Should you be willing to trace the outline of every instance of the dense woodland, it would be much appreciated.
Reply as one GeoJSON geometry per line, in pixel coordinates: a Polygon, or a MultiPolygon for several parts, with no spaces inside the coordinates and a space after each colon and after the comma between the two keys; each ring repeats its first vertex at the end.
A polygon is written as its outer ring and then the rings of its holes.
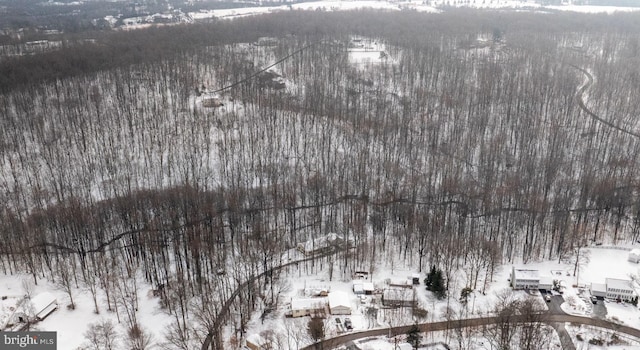
{"type": "Polygon", "coordinates": [[[457,11],[436,14],[368,12],[318,13],[292,12],[207,24],[99,34],[95,43],[70,44],[55,52],[1,60],[0,131],[0,270],[6,274],[25,272],[55,281],[72,297],[75,286],[106,292],[108,304],[128,326],[132,347],[145,349],[144,328],[137,323],[135,300],[139,288],[132,276],[141,275],[160,291],[164,306],[176,319],[166,338],[166,348],[193,349],[202,345],[206,334],[213,335],[212,349],[229,347],[227,325],[239,336],[254,309],[276,303],[284,277],[335,267],[335,278],[347,277],[357,270],[373,271],[378,262],[409,261],[422,270],[438,265],[447,279],[460,268],[467,272],[469,287],[482,289],[499,263],[571,258],[578,248],[595,242],[616,243],[640,239],[639,146],[640,14],[584,15],[457,11]],[[270,270],[286,262],[286,250],[330,232],[339,232],[354,242],[355,248],[282,270],[270,270]],[[354,63],[347,49],[355,36],[384,43],[389,60],[374,64],[354,63]],[[286,81],[286,89],[270,88],[257,73],[269,66],[286,81]],[[203,91],[218,93],[225,105],[214,109],[201,106],[203,91]],[[264,272],[269,272],[244,288],[226,311],[224,305],[238,285],[264,272]],[[254,45],[263,35],[278,38],[274,45],[254,45]]]}

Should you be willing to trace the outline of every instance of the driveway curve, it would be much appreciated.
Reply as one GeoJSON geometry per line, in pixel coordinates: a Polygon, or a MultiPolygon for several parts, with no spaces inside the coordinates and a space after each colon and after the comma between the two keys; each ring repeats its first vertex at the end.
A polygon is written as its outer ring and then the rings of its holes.
{"type": "Polygon", "coordinates": [[[584,94],[587,89],[590,88],[594,80],[593,75],[586,70],[580,67],[571,64],[571,67],[575,68],[584,74],[587,78],[587,82],[580,87],[576,95],[577,97],[579,107],[588,115],[592,118],[605,125],[621,132],[640,139],[640,134],[630,130],[625,129],[602,118],[590,110],[586,105],[584,101],[584,94]]]}

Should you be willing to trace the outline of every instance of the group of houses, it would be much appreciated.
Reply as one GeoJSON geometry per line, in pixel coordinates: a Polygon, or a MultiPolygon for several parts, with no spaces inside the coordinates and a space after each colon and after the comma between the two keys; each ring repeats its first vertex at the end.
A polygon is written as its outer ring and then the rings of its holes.
{"type": "MultiPolygon", "coordinates": [[[[589,288],[592,296],[615,300],[624,301],[632,301],[637,295],[635,289],[631,280],[612,278],[606,278],[604,283],[591,283],[589,288]]],[[[542,276],[538,270],[526,269],[517,269],[513,266],[510,280],[511,286],[514,290],[530,290],[535,289],[550,290],[554,287],[554,282],[552,276],[542,276]]],[[[640,256],[640,250],[638,250],[638,256],[640,256]]],[[[631,253],[629,259],[631,262],[631,253]]]]}
{"type": "MultiPolygon", "coordinates": [[[[350,315],[355,301],[360,300],[363,304],[368,295],[379,299],[383,307],[410,307],[416,305],[416,298],[414,286],[420,283],[420,274],[414,274],[406,278],[391,279],[377,289],[375,283],[370,280],[367,272],[357,272],[352,283],[353,294],[340,291],[330,291],[328,287],[316,286],[303,289],[306,297],[293,297],[285,314],[290,317],[303,317],[307,316],[318,317],[324,317],[328,315],[350,315]]],[[[313,245],[308,242],[299,248],[306,248],[304,251],[310,254],[318,254],[318,250],[323,251],[327,245],[321,242],[342,242],[339,236],[332,234],[313,245]]]]}
{"type": "Polygon", "coordinates": [[[318,317],[323,317],[328,314],[335,315],[350,315],[352,310],[352,303],[351,298],[346,292],[338,291],[328,292],[327,296],[322,297],[302,298],[291,298],[290,308],[285,315],[292,317],[303,317],[307,316],[318,317]]]}

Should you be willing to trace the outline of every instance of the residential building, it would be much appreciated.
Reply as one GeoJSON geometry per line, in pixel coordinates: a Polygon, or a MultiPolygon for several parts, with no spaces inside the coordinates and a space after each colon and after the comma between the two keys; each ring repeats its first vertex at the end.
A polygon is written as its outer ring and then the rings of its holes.
{"type": "Polygon", "coordinates": [[[300,243],[297,247],[299,251],[308,256],[314,255],[318,255],[331,252],[338,249],[342,248],[342,249],[346,248],[346,242],[344,238],[340,235],[336,233],[331,233],[308,241],[304,243],[300,243]]]}
{"type": "Polygon", "coordinates": [[[636,295],[634,287],[633,289],[632,281],[628,280],[611,278],[606,278],[605,282],[606,284],[606,297],[611,299],[627,301],[632,300],[636,295]]]}
{"type": "Polygon", "coordinates": [[[323,316],[326,312],[327,298],[295,298],[291,300],[291,317],[301,317],[322,314],[323,316]]]}
{"type": "Polygon", "coordinates": [[[44,292],[39,294],[31,299],[31,303],[33,308],[32,310],[34,314],[36,320],[40,321],[47,317],[51,313],[58,308],[58,303],[56,297],[52,294],[48,292],[44,292]]]}
{"type": "Polygon", "coordinates": [[[540,279],[539,272],[538,270],[522,269],[517,269],[514,267],[512,267],[511,281],[511,285],[514,290],[529,289],[539,289],[540,279]]]}
{"type": "Polygon", "coordinates": [[[329,310],[332,315],[351,315],[351,308],[352,304],[351,299],[347,293],[340,291],[334,291],[329,294],[328,298],[329,304],[329,310]]]}

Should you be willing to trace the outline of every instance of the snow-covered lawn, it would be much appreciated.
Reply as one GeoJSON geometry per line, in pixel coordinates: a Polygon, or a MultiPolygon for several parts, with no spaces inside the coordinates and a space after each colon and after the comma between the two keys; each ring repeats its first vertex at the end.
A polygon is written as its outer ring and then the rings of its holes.
{"type": "Polygon", "coordinates": [[[323,1],[306,2],[289,5],[262,7],[251,7],[194,12],[188,13],[192,19],[223,18],[236,18],[274,12],[296,10],[311,10],[340,11],[362,9],[372,9],[398,11],[403,10],[413,10],[423,12],[437,13],[442,12],[441,7],[451,6],[456,7],[467,7],[483,9],[506,9],[539,11],[552,10],[569,11],[585,13],[606,13],[640,11],[640,7],[591,6],[583,5],[551,5],[545,6],[532,2],[525,2],[517,0],[474,0],[468,1],[434,0],[426,2],[420,1],[382,1],[368,0],[358,1],[348,0],[344,1],[327,0],[323,1]]]}
{"type": "Polygon", "coordinates": [[[640,312],[638,308],[628,303],[619,303],[611,301],[605,301],[605,305],[607,310],[607,319],[614,322],[619,323],[630,326],[636,328],[640,328],[640,312]]]}
{"type": "MultiPolygon", "coordinates": [[[[518,268],[538,269],[541,274],[547,274],[561,281],[567,287],[564,294],[565,302],[563,309],[569,313],[588,316],[592,306],[589,302],[588,288],[574,288],[577,279],[572,275],[573,267],[568,264],[556,261],[545,261],[526,264],[505,264],[497,270],[492,281],[488,283],[484,295],[479,289],[472,293],[466,306],[459,302],[460,291],[466,281],[463,271],[453,274],[448,298],[439,300],[426,290],[423,283],[425,272],[420,273],[420,284],[413,288],[420,307],[428,312],[424,319],[414,319],[409,308],[402,308],[398,311],[382,310],[375,296],[369,296],[363,301],[352,292],[352,278],[335,269],[330,282],[327,265],[316,273],[303,274],[302,264],[299,271],[293,271],[288,281],[290,285],[282,299],[281,305],[295,297],[301,297],[315,289],[326,289],[345,292],[350,296],[352,314],[327,317],[325,323],[328,337],[339,335],[334,318],[339,317],[343,321],[348,317],[352,322],[354,331],[411,323],[415,320],[420,322],[444,320],[448,317],[461,318],[484,316],[491,313],[498,298],[509,289],[509,279],[512,265],[518,268]],[[367,316],[368,308],[378,308],[377,317],[367,316]]],[[[44,320],[36,325],[37,330],[58,331],[58,340],[61,349],[78,349],[85,341],[84,334],[90,324],[106,319],[115,323],[121,335],[125,332],[123,324],[118,322],[116,313],[106,311],[105,295],[99,292],[100,314],[93,313],[93,301],[89,292],[81,289],[75,290],[74,299],[77,308],[71,311],[65,307],[70,303],[67,295],[45,280],[40,280],[33,290],[32,296],[47,291],[53,293],[58,299],[60,307],[44,320]]],[[[625,278],[638,273],[639,265],[627,261],[628,250],[600,248],[584,248],[590,253],[590,262],[580,269],[579,285],[587,285],[592,282],[603,282],[606,277],[625,278]]],[[[172,319],[160,309],[157,298],[151,297],[150,286],[140,283],[138,318],[141,325],[152,334],[156,342],[163,341],[163,331],[172,319]]],[[[304,339],[308,317],[293,319],[284,318],[284,309],[282,308],[261,321],[257,312],[248,326],[248,335],[268,331],[292,334],[297,329],[300,344],[307,344],[309,339],[304,339]]],[[[7,296],[6,300],[0,300],[0,320],[5,319],[12,313],[17,301],[26,294],[21,281],[32,279],[29,275],[0,276],[0,296],[7,296]]],[[[368,281],[372,281],[378,291],[386,288],[389,282],[398,283],[405,281],[418,272],[410,263],[403,265],[396,262],[393,267],[380,263],[368,281]]],[[[606,302],[607,319],[640,329],[640,311],[631,304],[606,302]]],[[[368,341],[366,346],[372,349],[386,349],[394,344],[384,339],[368,341]]],[[[513,297],[542,299],[539,294],[516,291],[513,297]]],[[[428,338],[430,342],[438,339],[428,338]]]]}
{"type": "MultiPolygon", "coordinates": [[[[115,325],[120,339],[125,339],[124,311],[120,309],[120,318],[123,323],[118,323],[118,317],[115,312],[108,312],[104,294],[99,293],[99,314],[94,314],[94,304],[89,291],[79,289],[74,291],[73,297],[76,307],[73,311],[68,309],[69,299],[67,295],[45,280],[39,280],[38,285],[33,288],[32,297],[44,292],[49,292],[56,296],[59,304],[58,309],[42,321],[33,326],[31,330],[52,331],[57,332],[57,339],[58,349],[72,350],[83,349],[82,345],[85,341],[85,333],[91,324],[106,320],[112,321],[115,325]]],[[[162,342],[164,329],[170,322],[171,318],[159,308],[159,299],[152,296],[150,286],[139,282],[138,312],[137,316],[140,324],[144,330],[150,332],[155,343],[162,342]]],[[[33,276],[22,274],[15,275],[0,275],[0,296],[8,296],[0,305],[0,320],[10,315],[12,307],[16,305],[17,301],[25,295],[25,290],[22,286],[22,280],[33,281],[33,276]]],[[[120,346],[125,346],[121,341],[120,346]]]]}
{"type": "Polygon", "coordinates": [[[609,350],[613,349],[618,350],[640,350],[640,343],[637,339],[621,334],[615,334],[609,330],[590,326],[566,324],[565,326],[568,332],[572,337],[577,350],[596,350],[605,349],[609,350]],[[600,346],[595,344],[599,340],[603,341],[604,345],[600,346]]]}
{"type": "MultiPolygon", "coordinates": [[[[455,318],[481,317],[492,313],[498,300],[511,293],[509,297],[522,299],[533,298],[544,308],[548,305],[537,291],[511,291],[509,281],[512,267],[539,270],[541,276],[548,276],[560,282],[565,288],[563,296],[566,302],[561,307],[568,313],[587,317],[591,315],[592,307],[588,286],[591,282],[603,283],[606,278],[618,278],[629,279],[630,275],[637,274],[639,265],[627,261],[628,250],[632,247],[589,247],[581,250],[589,255],[590,261],[579,268],[577,276],[573,276],[573,265],[555,260],[529,263],[505,264],[498,268],[483,294],[479,287],[469,297],[467,305],[463,305],[459,300],[461,288],[465,287],[467,279],[463,270],[453,273],[449,284],[450,290],[447,298],[439,300],[430,292],[426,290],[423,281],[426,275],[424,271],[420,274],[420,285],[413,287],[419,307],[427,311],[426,317],[418,319],[411,315],[410,308],[403,308],[394,310],[380,308],[379,300],[369,295],[364,303],[353,293],[351,276],[343,275],[336,267],[330,282],[327,265],[313,274],[296,273],[295,278],[289,278],[290,287],[288,294],[283,297],[282,304],[293,298],[309,296],[310,290],[325,289],[344,292],[351,296],[352,315],[328,316],[325,322],[327,337],[333,337],[340,334],[334,318],[339,317],[343,322],[346,316],[351,319],[355,331],[405,324],[410,324],[414,322],[432,322],[455,318]],[[378,308],[376,320],[366,315],[369,308],[378,308]]],[[[413,268],[413,263],[402,264],[395,262],[392,266],[381,262],[375,268],[369,280],[373,282],[377,291],[388,287],[389,282],[396,284],[405,281],[418,271],[413,268]]],[[[263,323],[257,319],[249,325],[249,334],[262,332],[271,329],[290,329],[295,326],[305,328],[309,318],[285,319],[282,311],[263,323]]],[[[640,311],[631,305],[607,302],[607,318],[640,329],[640,311]]],[[[386,349],[393,344],[386,339],[366,341],[366,347],[373,349],[386,349]]],[[[429,341],[439,340],[427,335],[429,341]]],[[[482,349],[480,340],[476,346],[482,349]]],[[[308,343],[308,339],[302,342],[308,343]]]]}

